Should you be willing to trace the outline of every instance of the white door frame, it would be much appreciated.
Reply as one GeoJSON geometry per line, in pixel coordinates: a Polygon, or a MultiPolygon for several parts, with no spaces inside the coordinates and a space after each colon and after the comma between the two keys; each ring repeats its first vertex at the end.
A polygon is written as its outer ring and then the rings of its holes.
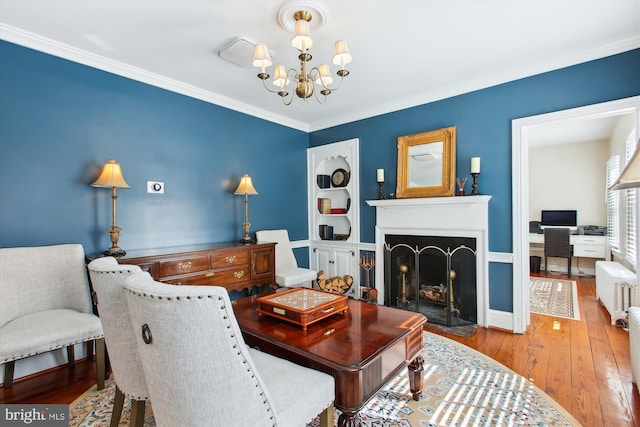
{"type": "Polygon", "coordinates": [[[513,260],[513,323],[514,333],[524,333],[530,321],[529,300],[529,226],[529,179],[528,156],[530,130],[533,126],[567,120],[580,121],[636,112],[637,123],[640,123],[640,96],[628,98],[566,110],[533,116],[512,120],[512,176],[513,260]]]}

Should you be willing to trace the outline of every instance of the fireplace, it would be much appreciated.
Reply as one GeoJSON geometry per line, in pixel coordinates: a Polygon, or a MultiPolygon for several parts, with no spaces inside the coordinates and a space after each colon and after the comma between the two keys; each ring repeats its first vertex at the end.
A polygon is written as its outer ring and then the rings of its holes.
{"type": "Polygon", "coordinates": [[[386,234],[384,248],[385,258],[385,305],[422,313],[432,322],[449,326],[459,326],[477,323],[476,258],[476,240],[471,238],[429,236],[397,235],[386,234]]]}
{"type": "Polygon", "coordinates": [[[378,291],[378,303],[423,312],[430,322],[453,325],[476,323],[480,326],[487,326],[489,310],[488,249],[488,206],[491,196],[481,195],[477,196],[379,200],[366,201],[368,205],[376,207],[376,258],[375,285],[378,291]],[[403,273],[404,269],[405,297],[402,291],[403,273]]]}

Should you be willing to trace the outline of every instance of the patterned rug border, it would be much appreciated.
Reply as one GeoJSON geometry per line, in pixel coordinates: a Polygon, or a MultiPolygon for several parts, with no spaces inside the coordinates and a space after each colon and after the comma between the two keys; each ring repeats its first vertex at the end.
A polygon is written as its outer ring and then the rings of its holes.
{"type": "Polygon", "coordinates": [[[572,307],[573,317],[568,315],[563,315],[556,313],[545,312],[540,310],[536,310],[530,301],[531,312],[537,314],[579,321],[581,319],[580,314],[580,309],[578,297],[577,286],[576,280],[560,279],[545,277],[530,277],[530,300],[532,296],[531,293],[531,288],[533,281],[548,280],[546,281],[567,283],[571,284],[571,293],[572,307]]]}
{"type": "MultiPolygon", "coordinates": [[[[446,337],[424,331],[425,344],[422,351],[426,361],[431,358],[431,363],[425,363],[424,372],[425,387],[419,401],[412,401],[406,372],[402,372],[375,394],[361,412],[362,427],[409,427],[471,425],[494,426],[511,425],[534,426],[580,426],[576,419],[558,403],[534,384],[499,362],[473,349],[446,337]],[[460,398],[464,391],[475,399],[490,401],[493,405],[479,405],[460,398]],[[461,422],[454,417],[473,414],[473,419],[461,422]]],[[[97,391],[95,385],[70,404],[70,427],[104,426],[109,424],[113,399],[113,382],[110,378],[104,390],[97,391]]],[[[156,423],[149,405],[145,417],[145,427],[154,427],[156,423]]],[[[119,426],[128,425],[129,403],[127,398],[119,426]]],[[[307,427],[319,427],[319,419],[315,418],[307,427]]],[[[340,412],[335,410],[335,423],[340,412]]]]}

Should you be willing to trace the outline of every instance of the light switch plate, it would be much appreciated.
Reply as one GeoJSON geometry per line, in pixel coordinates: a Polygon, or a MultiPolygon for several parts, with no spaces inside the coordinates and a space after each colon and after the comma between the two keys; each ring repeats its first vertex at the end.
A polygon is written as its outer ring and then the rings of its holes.
{"type": "Polygon", "coordinates": [[[163,194],[164,192],[164,182],[156,181],[147,181],[147,191],[148,193],[157,194],[163,194]]]}

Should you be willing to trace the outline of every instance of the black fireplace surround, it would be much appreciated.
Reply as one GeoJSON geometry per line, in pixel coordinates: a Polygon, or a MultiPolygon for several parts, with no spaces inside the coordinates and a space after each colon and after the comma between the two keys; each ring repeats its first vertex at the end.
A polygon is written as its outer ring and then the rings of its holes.
{"type": "Polygon", "coordinates": [[[386,235],[384,248],[385,264],[385,305],[422,313],[427,317],[429,322],[449,326],[459,326],[477,323],[477,301],[476,238],[429,236],[399,235],[386,235]]]}

